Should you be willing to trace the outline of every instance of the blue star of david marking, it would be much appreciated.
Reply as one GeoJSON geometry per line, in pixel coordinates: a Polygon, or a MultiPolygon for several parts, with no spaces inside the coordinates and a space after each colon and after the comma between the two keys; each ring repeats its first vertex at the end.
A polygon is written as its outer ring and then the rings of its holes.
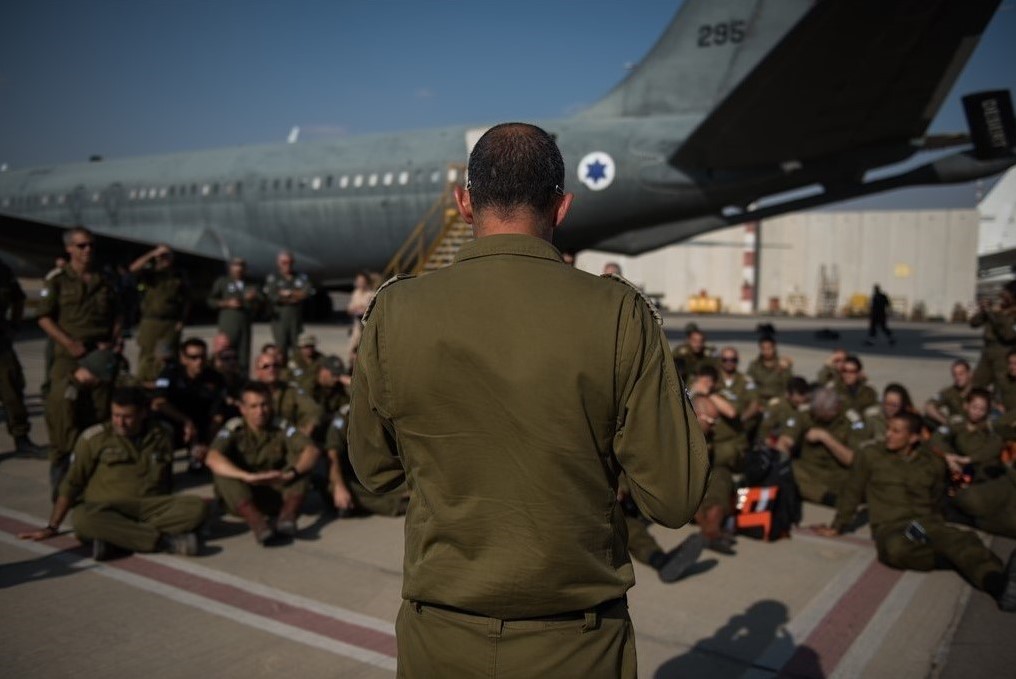
{"type": "Polygon", "coordinates": [[[605,170],[607,166],[598,160],[595,160],[586,166],[587,170],[586,178],[595,183],[606,178],[605,170]]]}

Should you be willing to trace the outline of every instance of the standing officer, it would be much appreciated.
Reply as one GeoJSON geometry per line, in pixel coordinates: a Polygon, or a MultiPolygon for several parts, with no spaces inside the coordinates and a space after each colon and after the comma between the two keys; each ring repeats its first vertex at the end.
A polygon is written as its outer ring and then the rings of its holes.
{"type": "Polygon", "coordinates": [[[7,428],[15,442],[17,454],[35,456],[42,452],[29,438],[30,424],[23,396],[25,382],[22,367],[14,350],[12,338],[23,315],[25,294],[13,272],[7,264],[0,260],[0,400],[6,412],[7,428]]]}
{"type": "Polygon", "coordinates": [[[72,454],[80,434],[94,425],[109,421],[113,386],[120,365],[118,356],[112,350],[96,350],[81,359],[74,371],[57,381],[47,399],[45,409],[45,418],[49,432],[50,448],[49,458],[51,490],[55,502],[61,482],[70,466],[72,454]]]}
{"type": "Polygon", "coordinates": [[[294,256],[289,250],[282,250],[277,257],[277,272],[270,273],[265,280],[264,293],[271,305],[273,337],[280,350],[284,360],[289,360],[291,348],[296,347],[298,337],[303,328],[302,317],[303,302],[315,294],[315,290],[306,274],[294,272],[294,256]]]}
{"type": "Polygon", "coordinates": [[[929,571],[945,563],[958,571],[975,587],[992,595],[1003,611],[1016,612],[1016,550],[1011,554],[1004,570],[998,557],[981,542],[976,533],[948,526],[939,512],[945,467],[942,461],[920,445],[922,423],[920,417],[912,413],[900,413],[889,420],[884,443],[859,452],[851,477],[839,501],[833,526],[819,528],[820,535],[833,536],[844,532],[853,522],[857,508],[862,501],[866,501],[879,561],[893,568],[929,571]]]}
{"type": "Polygon", "coordinates": [[[77,499],[82,498],[73,515],[74,528],[80,540],[93,542],[93,559],[100,560],[108,559],[116,548],[137,552],[167,551],[191,556],[198,552],[197,530],[207,516],[206,504],[197,496],[170,496],[166,490],[172,462],[172,435],[161,424],[149,418],[144,394],[137,388],[122,388],[113,394],[111,421],[91,427],[82,433],[76,445],[70,470],[62,483],[47,526],[43,530],[18,535],[24,539],[42,540],[58,535],[60,525],[77,499]]]}
{"type": "Polygon", "coordinates": [[[290,538],[296,534],[296,522],[307,488],[307,477],[317,462],[320,452],[310,439],[291,426],[285,426],[273,417],[271,396],[267,385],[250,381],[241,390],[240,417],[230,421],[215,437],[207,458],[207,464],[214,474],[215,486],[231,513],[241,517],[248,523],[257,542],[262,545],[272,539],[276,532],[290,538]],[[278,515],[274,528],[269,526],[266,514],[278,515]]]}
{"type": "Polygon", "coordinates": [[[246,263],[244,259],[237,257],[230,261],[228,275],[220,277],[215,281],[207,299],[208,306],[219,311],[218,318],[218,331],[228,337],[229,345],[237,351],[239,367],[243,375],[249,375],[251,346],[251,325],[261,300],[256,284],[252,281],[246,278],[246,263]]]}
{"type": "Polygon", "coordinates": [[[144,290],[140,308],[141,316],[138,332],[139,355],[137,377],[145,383],[155,380],[164,365],[161,356],[176,354],[184,324],[190,310],[190,293],[188,284],[182,272],[173,266],[173,252],[167,245],[161,244],[135,260],[129,267],[129,271],[137,276],[138,285],[144,290]]]}
{"type": "Polygon", "coordinates": [[[618,277],[595,277],[567,266],[550,242],[553,229],[563,221],[574,196],[564,193],[564,163],[552,136],[535,126],[513,123],[492,127],[478,141],[469,158],[468,184],[455,190],[459,211],[477,238],[461,247],[452,266],[424,277],[382,285],[367,313],[353,378],[349,437],[350,457],[357,476],[371,492],[386,492],[406,481],[411,494],[407,512],[403,603],[396,624],[399,672],[401,677],[486,676],[493,665],[507,676],[636,677],[634,637],[624,592],[634,583],[614,463],[627,475],[632,499],[648,519],[674,529],[689,521],[702,496],[708,467],[705,442],[671,359],[657,311],[638,291],[618,277]]]}
{"type": "Polygon", "coordinates": [[[109,348],[119,339],[121,321],[115,283],[94,268],[95,239],[91,231],[79,225],[64,232],[63,238],[70,262],[46,280],[41,296],[38,312],[38,325],[54,342],[54,358],[49,377],[53,383],[71,372],[80,358],[96,348],[109,348]]]}

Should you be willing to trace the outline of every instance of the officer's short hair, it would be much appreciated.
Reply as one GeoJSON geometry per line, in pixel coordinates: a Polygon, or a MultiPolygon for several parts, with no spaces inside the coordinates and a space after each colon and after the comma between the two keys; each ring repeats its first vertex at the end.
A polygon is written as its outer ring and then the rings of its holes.
{"type": "Polygon", "coordinates": [[[810,393],[811,388],[807,380],[799,376],[795,376],[789,380],[787,387],[788,393],[801,396],[806,396],[810,393]]]}
{"type": "Polygon", "coordinates": [[[965,399],[965,403],[970,403],[977,398],[983,399],[990,405],[992,396],[988,390],[983,388],[973,388],[968,394],[965,399]]]}
{"type": "Polygon", "coordinates": [[[903,420],[906,424],[910,434],[920,434],[924,426],[922,418],[917,414],[910,411],[902,411],[898,414],[893,416],[891,419],[896,419],[903,420]]]}
{"type": "Polygon", "coordinates": [[[185,340],[180,347],[180,354],[185,353],[188,348],[200,348],[203,352],[207,353],[207,344],[202,338],[192,337],[185,340]]]}
{"type": "Polygon", "coordinates": [[[883,391],[883,401],[885,396],[891,393],[895,393],[900,397],[902,404],[902,409],[907,412],[913,408],[913,403],[908,390],[902,384],[894,382],[887,385],[883,391]]]}
{"type": "Polygon", "coordinates": [[[91,238],[95,238],[92,231],[85,227],[80,225],[77,225],[63,232],[62,238],[65,246],[70,246],[72,243],[75,235],[84,236],[91,238]]]}
{"type": "Polygon", "coordinates": [[[267,399],[270,404],[271,400],[271,388],[266,384],[253,380],[245,383],[241,389],[240,395],[242,400],[245,394],[250,393],[260,395],[267,399]]]}
{"type": "Polygon", "coordinates": [[[834,388],[824,387],[814,391],[812,395],[811,406],[813,412],[832,413],[839,410],[842,404],[842,398],[834,388]]]}
{"type": "Polygon", "coordinates": [[[699,367],[695,374],[699,377],[706,377],[710,378],[714,381],[719,381],[719,371],[712,365],[706,364],[699,367]]]}
{"type": "Polygon", "coordinates": [[[129,386],[116,388],[112,395],[112,404],[122,407],[135,407],[141,410],[147,409],[149,402],[147,397],[144,391],[137,387],[129,386]]]}
{"type": "Polygon", "coordinates": [[[971,367],[968,361],[964,359],[960,358],[961,359],[957,359],[952,363],[951,368],[954,368],[958,366],[961,366],[965,368],[969,371],[971,367]]]}
{"type": "Polygon", "coordinates": [[[562,155],[553,137],[541,128],[525,123],[505,123],[490,128],[478,141],[469,156],[467,188],[474,211],[493,209],[500,217],[507,217],[520,208],[528,208],[539,214],[546,214],[554,207],[556,198],[564,193],[565,170],[562,155]]]}
{"type": "Polygon", "coordinates": [[[854,365],[860,373],[863,369],[863,365],[859,357],[853,354],[850,354],[845,357],[844,361],[844,365],[850,363],[854,365]]]}

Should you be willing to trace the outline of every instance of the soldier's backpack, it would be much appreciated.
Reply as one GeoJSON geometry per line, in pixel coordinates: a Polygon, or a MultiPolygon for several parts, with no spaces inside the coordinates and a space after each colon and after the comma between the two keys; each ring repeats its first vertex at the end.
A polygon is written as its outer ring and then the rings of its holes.
{"type": "Polygon", "coordinates": [[[760,446],[753,449],[746,455],[744,470],[744,485],[737,492],[736,513],[734,517],[735,526],[740,533],[768,541],[789,537],[792,527],[800,522],[802,516],[801,501],[794,479],[790,460],[784,458],[778,450],[767,446],[760,446]]]}

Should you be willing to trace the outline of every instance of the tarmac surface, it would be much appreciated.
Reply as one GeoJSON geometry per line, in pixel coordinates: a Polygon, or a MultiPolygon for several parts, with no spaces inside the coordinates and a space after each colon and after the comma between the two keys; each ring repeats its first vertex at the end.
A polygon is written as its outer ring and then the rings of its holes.
{"type": "MultiPolygon", "coordinates": [[[[66,526],[61,536],[41,543],[19,541],[15,533],[44,526],[49,513],[46,461],[14,457],[11,437],[0,431],[0,646],[5,676],[168,677],[255,677],[292,673],[302,676],[392,677],[395,669],[394,620],[400,600],[404,521],[385,517],[340,519],[311,505],[294,544],[260,548],[240,521],[223,516],[212,520],[202,554],[193,558],[154,554],[94,563],[66,526]]],[[[991,599],[948,570],[925,573],[895,571],[878,564],[866,526],[850,536],[823,539],[806,528],[832,519],[831,509],[806,504],[803,526],[789,539],[767,544],[741,536],[735,557],[704,552],[693,574],[674,584],[664,585],[650,568],[635,564],[637,583],[628,595],[636,632],[641,677],[1016,677],[1016,615],[1000,613],[991,599]]],[[[793,358],[797,372],[811,379],[835,345],[859,351],[870,382],[879,390],[892,380],[905,383],[918,405],[949,383],[948,363],[960,356],[975,361],[980,346],[979,333],[961,325],[897,323],[897,346],[863,347],[863,321],[738,317],[696,317],[713,346],[733,345],[740,351],[743,369],[755,355],[756,323],[773,322],[782,354],[793,358]],[[814,332],[824,327],[840,333],[838,341],[817,340],[814,332]]],[[[28,330],[15,345],[26,371],[34,440],[47,442],[38,390],[42,374],[43,340],[28,330]]],[[[310,325],[325,353],[345,350],[346,325],[310,325]]],[[[209,478],[188,476],[181,456],[175,483],[184,492],[211,498],[209,478]]],[[[677,544],[696,528],[676,530],[650,529],[666,549],[677,544]]],[[[680,342],[688,315],[664,314],[671,343],[680,342]]],[[[1005,561],[1016,541],[981,536],[1005,561]]],[[[254,346],[269,340],[267,325],[257,325],[254,346]]],[[[200,326],[187,333],[210,338],[215,329],[200,326]]]]}

